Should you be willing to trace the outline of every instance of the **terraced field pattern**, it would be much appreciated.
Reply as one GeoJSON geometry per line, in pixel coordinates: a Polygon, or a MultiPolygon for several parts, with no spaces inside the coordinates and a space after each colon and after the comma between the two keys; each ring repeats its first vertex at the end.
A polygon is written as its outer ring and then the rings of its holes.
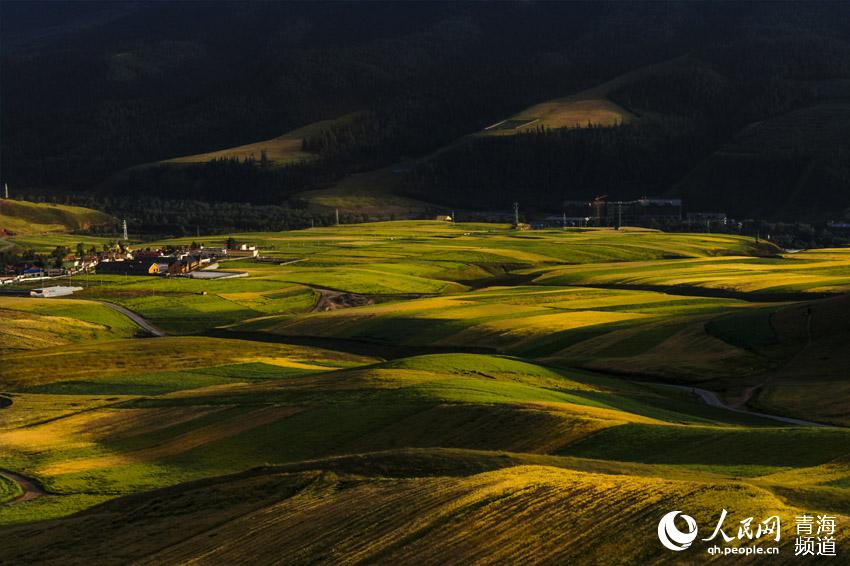
{"type": "MultiPolygon", "coordinates": [[[[770,563],[796,563],[793,528],[797,515],[834,515],[838,556],[850,552],[850,406],[846,369],[850,360],[850,249],[829,249],[787,253],[768,242],[734,236],[609,229],[516,231],[508,225],[406,221],[202,238],[206,245],[221,245],[228,237],[260,246],[262,259],[223,261],[219,270],[247,272],[249,277],[216,280],[88,275],[71,281],[84,289],[69,299],[1,298],[0,340],[0,564],[138,563],[434,564],[457,563],[653,564],[710,562],[708,538],[725,508],[729,548],[778,546],[770,563]],[[677,509],[698,522],[700,539],[678,554],[662,546],[657,533],[660,517],[677,509]],[[735,538],[741,520],[777,515],[782,521],[781,540],[735,538]],[[105,303],[126,306],[168,334],[154,338],[105,303]]],[[[742,563],[759,563],[763,555],[737,555],[742,563]]]]}

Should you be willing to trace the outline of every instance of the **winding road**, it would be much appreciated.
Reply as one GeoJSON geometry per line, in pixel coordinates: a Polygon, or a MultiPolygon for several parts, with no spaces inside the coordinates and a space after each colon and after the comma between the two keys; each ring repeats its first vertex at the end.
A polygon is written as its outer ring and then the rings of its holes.
{"type": "Polygon", "coordinates": [[[138,314],[120,305],[106,301],[100,300],[96,301],[126,316],[142,328],[155,336],[160,337],[167,336],[167,333],[152,324],[138,314]]]}
{"type": "Polygon", "coordinates": [[[32,500],[42,496],[46,495],[45,490],[34,480],[13,472],[4,469],[0,469],[0,475],[20,485],[23,490],[23,494],[3,504],[12,504],[32,500]]]}
{"type": "Polygon", "coordinates": [[[707,405],[751,416],[769,419],[789,424],[800,426],[813,426],[818,427],[831,426],[822,423],[763,413],[748,410],[733,406],[723,402],[715,392],[701,388],[689,386],[657,383],[652,383],[651,385],[666,387],[686,391],[692,393],[699,397],[701,401],[707,405]]]}
{"type": "MultiPolygon", "coordinates": [[[[18,503],[35,499],[42,496],[47,495],[45,491],[35,480],[11,471],[0,468],[0,475],[20,485],[23,490],[23,494],[16,498],[4,503],[4,505],[18,503]]],[[[112,303],[106,301],[99,300],[96,301],[129,318],[139,326],[153,335],[159,337],[167,336],[167,333],[158,328],[136,313],[122,306],[112,303]]],[[[0,396],[0,408],[6,408],[12,405],[12,400],[4,396],[0,396]]]]}
{"type": "Polygon", "coordinates": [[[163,337],[168,335],[166,332],[155,326],[140,315],[118,304],[99,299],[92,299],[86,298],[86,300],[99,303],[129,318],[140,327],[157,337],[163,337]]]}

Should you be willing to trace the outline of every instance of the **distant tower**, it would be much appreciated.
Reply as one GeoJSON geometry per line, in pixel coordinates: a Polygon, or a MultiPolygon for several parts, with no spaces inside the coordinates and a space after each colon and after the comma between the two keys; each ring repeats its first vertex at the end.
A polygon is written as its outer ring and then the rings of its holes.
{"type": "Polygon", "coordinates": [[[127,222],[125,218],[123,221],[123,239],[125,242],[128,241],[128,237],[127,222]]]}
{"type": "Polygon", "coordinates": [[[519,225],[519,206],[518,202],[516,202],[512,205],[514,206],[515,226],[518,227],[519,225]]]}

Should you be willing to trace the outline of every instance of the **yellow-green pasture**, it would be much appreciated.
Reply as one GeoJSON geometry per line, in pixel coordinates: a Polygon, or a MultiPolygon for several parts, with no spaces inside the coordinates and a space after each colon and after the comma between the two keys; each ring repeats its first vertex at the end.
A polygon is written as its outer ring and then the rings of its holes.
{"type": "MultiPolygon", "coordinates": [[[[671,234],[648,230],[578,229],[559,230],[515,231],[507,224],[457,223],[434,221],[392,221],[316,228],[278,233],[260,232],[201,237],[206,245],[221,245],[230,237],[260,246],[265,254],[287,258],[306,256],[330,262],[357,263],[372,262],[380,258],[392,260],[452,260],[474,262],[478,259],[506,264],[573,263],[707,257],[721,255],[747,255],[758,256],[776,254],[781,250],[766,242],[756,243],[752,238],[728,235],[692,234],[671,234]]],[[[199,238],[187,237],[157,243],[187,244],[199,238]]]]}
{"type": "MultiPolygon", "coordinates": [[[[283,266],[272,263],[235,262],[225,264],[250,271],[252,275],[364,294],[441,294],[463,291],[466,284],[483,285],[490,279],[524,268],[616,261],[620,262],[674,258],[698,258],[722,255],[763,255],[777,253],[778,249],[768,244],[758,244],[748,237],[690,234],[669,234],[639,230],[549,230],[530,232],[516,232],[507,225],[476,223],[452,223],[431,221],[400,221],[323,228],[277,233],[252,233],[203,238],[205,245],[222,245],[228,237],[260,246],[263,256],[279,259],[283,266]]],[[[189,244],[195,237],[162,242],[168,244],[189,244]]]]}
{"type": "MultiPolygon", "coordinates": [[[[20,563],[39,561],[83,563],[91,556],[108,556],[118,564],[139,561],[161,563],[239,563],[249,547],[254,560],[288,556],[319,563],[350,563],[350,556],[367,563],[473,563],[485,556],[501,564],[535,563],[580,564],[601,561],[611,564],[667,564],[672,554],[657,541],[658,520],[671,509],[685,509],[700,525],[700,537],[707,538],[719,518],[720,509],[729,509],[725,527],[735,540],[728,546],[754,554],[734,556],[752,564],[756,548],[779,546],[780,554],[769,557],[772,564],[795,564],[795,536],[788,536],[797,515],[812,515],[813,501],[790,501],[756,485],[710,477],[696,478],[642,476],[635,466],[628,475],[621,469],[566,469],[548,459],[538,462],[509,454],[431,450],[375,455],[354,460],[316,462],[311,469],[270,468],[111,503],[53,523],[41,530],[26,526],[6,530],[0,538],[10,549],[9,558],[20,563]],[[780,541],[773,534],[740,541],[734,538],[740,521],[751,520],[754,526],[773,516],[781,517],[780,541]],[[406,477],[381,477],[379,472],[400,461],[437,463],[423,474],[406,477]],[[441,462],[452,466],[451,472],[439,466],[441,462]]],[[[688,563],[700,564],[712,561],[706,550],[713,543],[697,540],[686,552],[688,563]]],[[[850,540],[846,529],[837,528],[835,541],[840,553],[850,540]]],[[[835,513],[836,526],[848,521],[846,512],[835,513]]]]}
{"type": "Polygon", "coordinates": [[[271,164],[284,165],[316,159],[316,154],[302,150],[302,143],[305,137],[320,135],[324,131],[338,125],[344,125],[357,117],[356,112],[336,119],[326,120],[313,123],[291,131],[275,138],[233,147],[192,155],[173,158],[159,162],[166,164],[185,164],[202,163],[218,159],[237,159],[241,160],[250,159],[260,160],[263,152],[271,164]]]}
{"type": "Polygon", "coordinates": [[[666,288],[673,290],[701,289],[759,294],[812,293],[844,293],[850,291],[850,248],[808,250],[794,254],[785,253],[773,258],[727,257],[700,258],[677,261],[656,260],[630,263],[626,266],[617,263],[574,266],[561,266],[528,271],[535,276],[534,283],[544,285],[607,285],[666,288]]]}
{"type": "MultiPolygon", "coordinates": [[[[845,428],[796,426],[706,405],[690,391],[656,385],[654,381],[695,384],[718,392],[727,403],[823,422],[846,424],[843,345],[848,335],[846,297],[792,303],[776,295],[841,291],[846,252],[829,250],[784,256],[771,244],[734,236],[604,230],[551,230],[517,232],[504,225],[392,222],[286,232],[233,235],[238,241],[259,245],[269,261],[233,260],[222,267],[249,272],[249,278],[214,280],[88,275],[81,295],[123,303],[172,333],[202,333],[219,326],[216,335],[91,341],[3,354],[0,460],[4,467],[39,480],[51,494],[0,508],[0,525],[64,516],[118,496],[130,497],[62,520],[61,536],[88,541],[87,533],[108,529],[104,517],[126,525],[144,504],[158,511],[135,523],[134,559],[181,561],[209,551],[228,561],[229,529],[249,525],[238,535],[279,541],[305,522],[331,532],[331,521],[340,519],[350,531],[354,509],[370,542],[403,519],[427,526],[415,538],[431,537],[437,553],[457,543],[454,533],[511,541],[533,536],[522,529],[540,513],[565,530],[603,502],[619,516],[650,516],[653,530],[661,511],[685,507],[702,521],[719,512],[718,498],[749,514],[825,510],[850,514],[850,434],[845,428]],[[320,297],[335,291],[366,294],[375,304],[312,313],[320,297]],[[217,537],[192,537],[192,544],[168,539],[174,524],[206,525],[217,537]],[[707,280],[763,276],[756,286],[711,287],[727,296],[703,296],[707,280]],[[352,352],[380,351],[386,359],[287,343],[316,343],[352,352]],[[203,479],[162,494],[143,491],[203,479]],[[448,492],[449,509],[433,498],[448,492]],[[463,532],[461,522],[472,517],[474,526],[463,532]],[[361,513],[368,501],[374,514],[361,513]]],[[[410,546],[369,542],[381,551],[358,550],[365,560],[403,559],[410,546]]],[[[631,561],[651,562],[658,557],[642,536],[631,561]]],[[[506,561],[523,558],[521,546],[511,543],[500,556],[506,561]]],[[[21,559],[40,548],[27,542],[17,547],[21,559]]],[[[20,532],[9,526],[0,535],[17,541],[20,532]]],[[[201,238],[208,245],[221,244],[228,236],[201,238]]],[[[573,559],[553,549],[552,561],[573,559]]]]}
{"type": "Polygon", "coordinates": [[[272,314],[279,315],[310,311],[317,301],[318,293],[310,287],[268,277],[255,277],[215,280],[137,276],[87,274],[61,279],[61,283],[84,287],[74,297],[103,300],[122,305],[138,313],[155,325],[172,334],[186,334],[197,333],[250,318],[272,314]]]}
{"type": "Polygon", "coordinates": [[[636,119],[633,114],[610,100],[603,98],[566,97],[536,104],[505,120],[492,125],[476,135],[494,136],[513,135],[523,132],[533,132],[542,127],[548,129],[568,128],[607,127],[628,123],[636,119]]]}
{"type": "Polygon", "coordinates": [[[388,344],[453,348],[471,348],[536,357],[558,357],[574,344],[622,329],[639,328],[645,331],[628,349],[624,344],[617,347],[622,355],[634,354],[662,343],[689,322],[753,307],[750,303],[733,299],[675,296],[657,292],[566,287],[524,286],[497,286],[458,294],[393,302],[293,317],[265,317],[232,326],[233,330],[261,332],[274,334],[377,341],[388,344]]]}
{"type": "Polygon", "coordinates": [[[0,296],[0,317],[4,321],[0,327],[0,353],[6,354],[15,351],[59,347],[75,343],[127,338],[134,336],[139,330],[138,326],[126,317],[97,302],[65,299],[44,299],[24,297],[0,296]]]}
{"type": "MultiPolygon", "coordinates": [[[[436,447],[510,452],[558,457],[591,451],[597,461],[606,450],[618,453],[617,459],[670,467],[647,474],[684,473],[758,476],[794,468],[820,465],[835,456],[827,451],[841,431],[783,428],[774,422],[708,407],[681,393],[583,372],[543,366],[517,358],[464,354],[418,356],[379,363],[371,358],[319,349],[239,340],[187,337],[173,337],[79,345],[46,356],[41,352],[12,354],[3,393],[12,403],[0,412],[0,454],[6,467],[39,480],[52,495],[0,510],[0,524],[63,515],[101,500],[191,480],[240,471],[263,464],[289,464],[333,456],[367,454],[390,449],[436,447]],[[634,426],[661,445],[680,434],[693,440],[690,450],[679,460],[652,450],[645,462],[634,448],[634,426]],[[753,444],[777,445],[785,438],[807,444],[807,450],[787,450],[763,463],[750,456],[753,444]],[[714,449],[719,444],[725,446],[724,459],[716,463],[714,449]],[[604,444],[592,439],[610,430],[604,444]]],[[[559,465],[582,468],[590,463],[563,461],[559,465]]]]}
{"type": "Polygon", "coordinates": [[[68,248],[72,253],[76,253],[78,243],[83,245],[86,251],[94,246],[100,252],[105,244],[110,244],[116,241],[116,237],[107,237],[84,234],[57,233],[30,234],[8,237],[4,241],[20,249],[30,249],[37,253],[48,254],[59,246],[68,248]]]}
{"type": "MultiPolygon", "coordinates": [[[[16,352],[4,355],[3,385],[10,391],[41,386],[52,383],[83,382],[90,378],[106,379],[110,383],[123,384],[125,379],[136,376],[119,392],[145,390],[143,375],[165,372],[205,369],[234,364],[264,364],[276,367],[284,374],[286,368],[315,371],[371,362],[373,358],[321,349],[253,341],[188,336],[125,340],[71,345],[48,352],[41,350],[16,352]]],[[[169,385],[156,382],[157,387],[164,387],[169,390],[184,389],[186,384],[177,379],[169,385]]],[[[52,393],[75,389],[62,384],[59,391],[49,388],[52,393]]]]}
{"type": "Polygon", "coordinates": [[[117,219],[100,211],[76,206],[31,202],[18,200],[2,199],[0,203],[0,234],[4,231],[14,234],[25,234],[82,230],[87,230],[94,226],[105,225],[117,225],[117,219]]]}

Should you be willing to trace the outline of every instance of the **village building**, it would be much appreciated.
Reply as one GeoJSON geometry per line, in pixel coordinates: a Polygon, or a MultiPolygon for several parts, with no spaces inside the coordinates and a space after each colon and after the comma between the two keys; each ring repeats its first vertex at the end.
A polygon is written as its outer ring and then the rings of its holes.
{"type": "Polygon", "coordinates": [[[102,274],[139,275],[156,275],[160,274],[159,266],[157,263],[147,260],[126,260],[122,261],[108,261],[100,262],[97,267],[97,273],[102,274]]]}
{"type": "Polygon", "coordinates": [[[43,277],[45,273],[43,268],[31,267],[24,270],[20,273],[21,278],[32,278],[43,277]]]}
{"type": "Polygon", "coordinates": [[[227,258],[255,258],[259,256],[259,250],[254,246],[248,246],[244,244],[236,248],[228,248],[222,250],[227,258]]]}
{"type": "Polygon", "coordinates": [[[34,297],[43,298],[55,297],[72,295],[74,292],[83,290],[83,287],[65,286],[53,286],[36,289],[32,289],[30,292],[30,296],[34,297]]]}

